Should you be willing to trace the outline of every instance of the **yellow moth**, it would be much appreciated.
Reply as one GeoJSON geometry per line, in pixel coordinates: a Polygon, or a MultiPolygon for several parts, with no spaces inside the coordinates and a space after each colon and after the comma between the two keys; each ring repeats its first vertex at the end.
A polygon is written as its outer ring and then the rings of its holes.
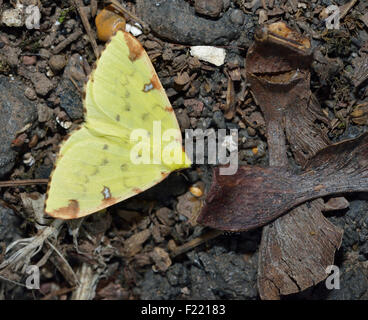
{"type": "Polygon", "coordinates": [[[157,184],[169,175],[172,171],[189,167],[191,163],[183,150],[181,132],[175,114],[148,56],[138,40],[126,32],[118,31],[104,50],[87,82],[84,95],[85,121],[61,146],[48,186],[45,208],[46,213],[56,218],[66,219],[79,218],[95,212],[131,197],[157,184]],[[158,124],[163,137],[159,143],[153,141],[158,124]],[[143,156],[150,161],[140,161],[143,156]],[[145,137],[138,138],[143,131],[145,137]],[[172,158],[172,154],[176,155],[175,162],[172,158]],[[164,139],[164,132],[169,135],[164,139]]]}

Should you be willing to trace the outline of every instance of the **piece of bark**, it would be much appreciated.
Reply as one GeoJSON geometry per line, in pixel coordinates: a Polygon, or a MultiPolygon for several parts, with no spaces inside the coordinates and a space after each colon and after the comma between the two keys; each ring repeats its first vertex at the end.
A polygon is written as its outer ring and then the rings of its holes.
{"type": "Polygon", "coordinates": [[[286,295],[301,291],[318,283],[326,278],[326,267],[333,264],[334,260],[334,253],[340,246],[343,232],[331,223],[320,214],[323,207],[323,202],[321,198],[309,203],[309,205],[303,204],[265,227],[263,230],[259,254],[258,275],[258,288],[262,299],[270,299],[275,300],[280,298],[280,295],[286,295]]]}
{"type": "Polygon", "coordinates": [[[266,224],[293,208],[307,201],[330,195],[355,192],[368,192],[368,134],[364,134],[358,138],[338,143],[327,147],[319,152],[312,158],[308,162],[304,172],[300,174],[291,173],[286,167],[271,167],[265,168],[253,166],[241,166],[235,175],[230,176],[220,175],[220,168],[215,168],[213,181],[200,217],[197,222],[216,229],[227,231],[246,231],[266,224]]]}
{"type": "Polygon", "coordinates": [[[368,80],[368,42],[366,42],[359,51],[359,55],[354,58],[352,62],[352,64],[354,68],[354,70],[350,77],[355,87],[359,87],[368,80]]]}
{"type": "Polygon", "coordinates": [[[340,198],[332,198],[325,202],[324,206],[322,210],[324,212],[329,212],[334,211],[347,209],[349,206],[349,201],[342,197],[338,197],[340,198]]]}
{"type": "MultiPolygon", "coordinates": [[[[325,268],[330,264],[326,261],[333,261],[335,252],[340,247],[343,231],[329,223],[323,215],[320,206],[313,204],[316,200],[311,203],[309,208],[304,205],[296,208],[263,228],[258,267],[258,286],[261,299],[277,299],[282,295],[294,293],[304,290],[326,278],[325,268]],[[320,226],[320,231],[312,237],[307,231],[310,225],[320,226]],[[324,244],[332,242],[330,246],[324,244]],[[313,262],[320,261],[320,265],[313,262]]],[[[303,164],[320,149],[328,145],[328,140],[325,134],[314,126],[315,122],[326,122],[317,100],[309,90],[309,66],[312,61],[312,53],[309,40],[304,38],[288,29],[284,24],[279,23],[260,30],[256,35],[256,44],[249,51],[247,58],[247,76],[252,74],[281,75],[294,70],[294,75],[301,70],[305,73],[304,83],[299,83],[299,87],[304,85],[304,97],[297,90],[297,99],[289,105],[284,107],[290,107],[287,118],[281,112],[281,120],[286,119],[283,123],[291,149],[298,163],[303,164]],[[256,53],[257,42],[264,46],[269,46],[270,51],[259,51],[258,58],[253,63],[250,59],[253,49],[253,58],[257,58],[256,53]]],[[[270,149],[270,165],[281,165],[287,163],[286,154],[280,160],[280,155],[273,153],[270,149]]],[[[271,138],[274,134],[270,125],[268,135],[268,145],[276,140],[271,138]]],[[[286,139],[283,130],[277,127],[280,138],[279,142],[286,139]]],[[[268,101],[277,101],[273,95],[277,89],[268,93],[268,101]]]]}
{"type": "Polygon", "coordinates": [[[101,273],[101,272],[94,270],[93,267],[86,263],[83,263],[79,268],[77,272],[78,279],[79,281],[79,285],[72,295],[71,300],[93,300],[95,296],[97,287],[101,273]]]}

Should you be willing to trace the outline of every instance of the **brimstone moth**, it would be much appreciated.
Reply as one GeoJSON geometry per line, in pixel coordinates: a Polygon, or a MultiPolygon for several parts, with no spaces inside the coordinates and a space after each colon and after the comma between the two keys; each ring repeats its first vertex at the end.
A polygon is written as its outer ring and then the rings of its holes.
{"type": "Polygon", "coordinates": [[[131,197],[157,184],[175,170],[190,167],[190,161],[183,150],[181,132],[173,109],[148,56],[139,41],[126,32],[118,31],[112,38],[96,63],[96,67],[91,74],[85,88],[85,93],[83,97],[85,112],[85,121],[61,146],[48,186],[45,208],[46,213],[56,218],[66,219],[79,218],[95,212],[131,197]],[[163,158],[161,163],[137,164],[131,161],[131,153],[136,144],[131,141],[131,132],[137,129],[145,130],[151,144],[147,146],[151,160],[159,154],[163,158]],[[161,132],[171,132],[171,141],[162,140],[159,146],[152,144],[154,123],[161,124],[161,132]],[[181,161],[170,164],[163,155],[168,148],[179,154],[181,161]]]}

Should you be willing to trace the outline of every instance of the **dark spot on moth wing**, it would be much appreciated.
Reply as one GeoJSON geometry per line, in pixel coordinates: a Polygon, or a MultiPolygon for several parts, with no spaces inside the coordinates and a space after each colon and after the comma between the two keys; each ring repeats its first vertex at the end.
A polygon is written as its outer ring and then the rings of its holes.
{"type": "Polygon", "coordinates": [[[66,219],[73,219],[78,218],[79,212],[79,204],[77,200],[69,200],[69,205],[66,207],[61,208],[53,211],[51,212],[46,212],[46,213],[55,218],[66,219]]]}
{"type": "Polygon", "coordinates": [[[95,170],[94,171],[91,175],[92,176],[94,176],[98,174],[99,172],[99,170],[97,166],[95,166],[95,170]]]}
{"type": "Polygon", "coordinates": [[[120,115],[118,115],[120,114],[116,115],[115,119],[117,119],[115,120],[119,122],[120,120],[120,115]]]}
{"type": "Polygon", "coordinates": [[[148,119],[149,115],[149,113],[144,113],[142,116],[142,120],[145,121],[148,119]]]}
{"type": "Polygon", "coordinates": [[[109,162],[106,158],[102,160],[101,165],[102,166],[106,166],[109,162]]]}
{"type": "Polygon", "coordinates": [[[127,45],[129,49],[129,59],[133,62],[139,58],[140,58],[144,50],[142,46],[139,42],[138,40],[137,40],[132,36],[128,33],[124,33],[125,40],[127,45]]]}
{"type": "Polygon", "coordinates": [[[130,92],[127,90],[123,90],[125,91],[122,91],[119,97],[120,97],[120,99],[124,100],[130,97],[130,92]]]}
{"type": "Polygon", "coordinates": [[[109,147],[106,143],[105,145],[104,143],[103,150],[108,150],[108,146],[109,147]]]}

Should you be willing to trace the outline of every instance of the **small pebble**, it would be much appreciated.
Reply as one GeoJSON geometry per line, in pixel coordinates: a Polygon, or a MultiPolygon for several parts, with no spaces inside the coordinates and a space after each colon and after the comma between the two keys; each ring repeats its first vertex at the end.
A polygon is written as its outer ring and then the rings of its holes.
{"type": "Polygon", "coordinates": [[[136,37],[142,34],[143,33],[142,31],[142,27],[137,23],[136,22],[134,26],[133,24],[133,26],[127,23],[125,29],[126,32],[130,32],[132,35],[136,37]]]}
{"type": "Polygon", "coordinates": [[[67,62],[65,56],[61,55],[54,55],[50,58],[49,63],[49,65],[52,71],[56,74],[63,70],[66,65],[67,62]]]}
{"type": "Polygon", "coordinates": [[[35,164],[35,160],[31,153],[26,153],[23,158],[23,163],[30,167],[31,167],[35,164]]]}
{"type": "Polygon", "coordinates": [[[46,105],[44,104],[40,104],[37,106],[38,116],[38,121],[41,123],[46,122],[51,119],[53,114],[53,110],[46,105]]]}
{"type": "Polygon", "coordinates": [[[37,99],[37,97],[36,93],[34,89],[30,87],[27,87],[24,92],[24,94],[29,100],[33,100],[32,101],[37,99]]]}
{"type": "Polygon", "coordinates": [[[195,7],[195,11],[199,14],[207,16],[214,18],[218,17],[223,9],[224,4],[223,0],[195,0],[194,7],[195,7]]]}
{"type": "Polygon", "coordinates": [[[23,26],[22,11],[22,5],[17,5],[19,6],[15,9],[12,9],[4,10],[2,14],[1,21],[4,24],[9,27],[19,27],[23,26]]]}
{"type": "Polygon", "coordinates": [[[225,129],[226,127],[225,119],[222,112],[220,111],[215,111],[213,115],[213,120],[216,125],[218,129],[225,129]]]}
{"type": "Polygon", "coordinates": [[[22,61],[24,65],[34,65],[37,61],[37,57],[35,56],[23,56],[23,57],[22,61]]]}
{"type": "Polygon", "coordinates": [[[39,53],[41,57],[45,59],[49,59],[51,55],[50,51],[46,49],[42,48],[43,49],[40,49],[39,53]]]}
{"type": "Polygon", "coordinates": [[[196,57],[200,60],[202,60],[213,64],[217,66],[220,66],[224,64],[226,53],[225,49],[211,46],[192,46],[190,52],[192,56],[196,57]]]}
{"type": "Polygon", "coordinates": [[[244,22],[244,15],[242,11],[238,9],[236,9],[232,11],[230,17],[231,21],[235,24],[242,25],[244,22]]]}

